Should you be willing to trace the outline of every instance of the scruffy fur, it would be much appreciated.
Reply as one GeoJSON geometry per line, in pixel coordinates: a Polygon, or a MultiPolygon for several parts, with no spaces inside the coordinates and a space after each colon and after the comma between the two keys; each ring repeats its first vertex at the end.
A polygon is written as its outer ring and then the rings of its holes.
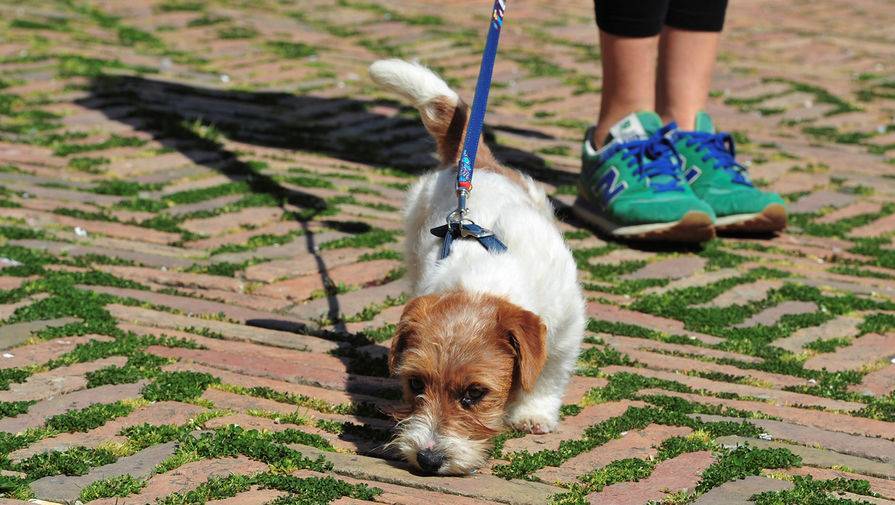
{"type": "Polygon", "coordinates": [[[456,240],[449,258],[438,260],[440,240],[430,234],[429,229],[444,224],[446,216],[455,208],[455,167],[463,142],[469,107],[436,75],[422,66],[398,60],[382,60],[371,65],[370,74],[377,83],[405,97],[419,110],[425,126],[435,139],[444,167],[423,176],[408,193],[405,211],[407,267],[415,297],[407,304],[392,342],[389,364],[392,372],[402,380],[406,410],[400,413],[396,439],[391,443],[411,464],[437,474],[468,474],[486,462],[491,438],[509,426],[535,433],[546,433],[556,429],[563,393],[574,368],[585,326],[584,302],[577,280],[576,266],[555,222],[552,206],[541,188],[529,177],[499,164],[485,144],[480,142],[468,217],[478,224],[493,230],[509,251],[492,255],[473,240],[456,240]],[[438,466],[423,464],[420,459],[424,453],[438,457],[438,466]],[[475,392],[484,392],[475,402],[468,401],[475,392]]]}

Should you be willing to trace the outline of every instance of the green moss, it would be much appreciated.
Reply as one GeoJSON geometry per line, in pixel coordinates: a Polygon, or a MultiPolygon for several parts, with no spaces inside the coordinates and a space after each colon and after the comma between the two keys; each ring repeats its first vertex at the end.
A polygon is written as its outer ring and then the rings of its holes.
{"type": "Polygon", "coordinates": [[[299,443],[305,439],[304,434],[298,435],[295,430],[287,430],[279,433],[263,432],[255,430],[246,430],[238,426],[231,425],[211,432],[204,432],[199,437],[185,436],[178,438],[179,444],[177,453],[157,467],[156,471],[160,473],[173,469],[185,462],[186,458],[197,459],[232,457],[243,455],[268,464],[283,472],[289,472],[300,469],[308,469],[320,472],[330,470],[333,466],[321,457],[314,460],[305,457],[299,452],[282,444],[299,443]]]}
{"type": "Polygon", "coordinates": [[[240,39],[249,39],[257,37],[258,31],[251,27],[234,26],[219,30],[217,33],[219,38],[227,40],[240,39]]]}
{"type": "Polygon", "coordinates": [[[13,417],[25,413],[36,401],[14,401],[12,402],[0,402],[0,418],[9,417],[13,417]]]}
{"type": "Polygon", "coordinates": [[[223,262],[210,263],[204,265],[194,264],[185,271],[193,273],[199,273],[230,277],[235,277],[236,273],[241,271],[252,265],[260,262],[260,260],[254,259],[250,259],[241,263],[223,262]]]}
{"type": "Polygon", "coordinates": [[[160,371],[161,366],[169,364],[171,360],[142,352],[134,352],[123,367],[117,367],[113,366],[90,372],[86,374],[88,388],[98,387],[102,385],[113,384],[135,383],[142,379],[155,377],[160,371]]]}
{"type": "Polygon", "coordinates": [[[18,29],[39,30],[64,31],[68,31],[71,29],[68,25],[67,19],[61,18],[48,18],[41,21],[17,18],[10,22],[10,28],[18,29]]]}
{"type": "Polygon", "coordinates": [[[249,185],[244,182],[231,182],[216,186],[182,191],[170,194],[163,199],[173,205],[182,205],[195,203],[233,194],[245,193],[250,191],[249,185]]]}
{"type": "Polygon", "coordinates": [[[315,55],[317,54],[317,50],[312,46],[300,42],[276,41],[268,41],[265,45],[268,49],[280,57],[292,59],[300,59],[315,55]]]}
{"type": "Polygon", "coordinates": [[[134,27],[121,25],[117,30],[118,41],[125,46],[144,46],[150,48],[158,49],[164,47],[162,41],[152,34],[134,27]]]}
{"type": "Polygon", "coordinates": [[[811,342],[804,346],[804,348],[821,353],[828,353],[833,352],[840,347],[848,346],[853,342],[849,339],[845,338],[833,338],[831,339],[821,339],[811,342]]]}
{"type": "Polygon", "coordinates": [[[759,475],[763,469],[775,469],[801,466],[801,458],[787,449],[781,448],[758,449],[745,445],[729,451],[722,452],[719,458],[702,473],[702,478],[696,488],[698,492],[703,493],[724,483],[754,475],[759,475]]]}
{"type": "Polygon", "coordinates": [[[396,331],[396,326],[390,322],[381,327],[375,328],[365,329],[361,331],[361,334],[372,343],[382,342],[393,337],[396,331]]]}
{"type": "Polygon", "coordinates": [[[161,12],[178,12],[185,11],[189,12],[198,11],[203,11],[206,6],[205,2],[185,0],[166,0],[154,7],[161,12]]]}
{"type": "Polygon", "coordinates": [[[106,171],[102,167],[109,164],[110,160],[104,157],[77,157],[69,159],[68,166],[73,169],[92,174],[101,174],[106,171]]]}
{"type": "Polygon", "coordinates": [[[394,242],[397,232],[379,229],[375,229],[352,236],[338,239],[323,243],[318,247],[322,250],[344,248],[374,248],[384,244],[394,242]]]}
{"type": "Polygon", "coordinates": [[[187,23],[187,27],[200,27],[213,25],[229,21],[232,19],[226,16],[222,16],[206,14],[200,17],[191,20],[187,23]]]}
{"type": "Polygon", "coordinates": [[[75,447],[64,451],[50,451],[32,456],[13,466],[14,470],[26,473],[29,480],[33,480],[52,475],[86,475],[92,468],[113,463],[117,458],[112,452],[104,449],[93,449],[82,447],[75,447]]]}
{"type": "Polygon", "coordinates": [[[810,476],[794,476],[793,483],[795,488],[787,490],[762,492],[751,497],[749,501],[754,501],[758,505],[859,505],[869,503],[869,501],[861,500],[859,501],[842,497],[835,496],[834,493],[846,492],[859,495],[873,497],[880,497],[872,491],[868,482],[864,480],[855,480],[840,478],[828,480],[815,480],[810,476]]]}
{"type": "Polygon", "coordinates": [[[859,266],[847,265],[835,265],[828,269],[829,272],[834,273],[859,277],[876,278],[886,280],[895,280],[895,276],[881,272],[860,268],[859,266]]]}
{"type": "Polygon", "coordinates": [[[71,411],[51,417],[46,421],[45,426],[49,429],[62,433],[73,432],[85,432],[97,427],[101,426],[110,420],[127,415],[133,410],[132,404],[121,402],[116,402],[109,404],[97,404],[91,405],[83,409],[71,411]]]}
{"type": "Polygon", "coordinates": [[[235,244],[226,244],[218,247],[210,251],[210,255],[214,255],[226,253],[231,253],[254,250],[263,247],[282,245],[292,242],[296,237],[305,234],[301,229],[296,231],[281,235],[266,234],[256,235],[249,238],[245,243],[235,244]]]}
{"type": "Polygon", "coordinates": [[[98,77],[104,74],[107,69],[129,70],[138,73],[154,73],[158,71],[150,67],[128,65],[116,60],[106,60],[75,55],[63,55],[58,57],[58,65],[57,72],[59,76],[64,78],[80,76],[85,77],[98,77]]]}
{"type": "Polygon", "coordinates": [[[390,260],[403,261],[403,255],[399,252],[393,250],[385,249],[377,251],[363,254],[358,258],[358,262],[370,261],[387,259],[390,260]]]}
{"type": "Polygon", "coordinates": [[[127,474],[94,482],[84,487],[81,491],[79,498],[80,502],[86,502],[100,498],[123,497],[139,492],[145,484],[145,482],[127,474]]]}
{"type": "Polygon", "coordinates": [[[74,154],[120,147],[139,147],[145,145],[146,141],[137,137],[126,137],[113,134],[106,140],[98,143],[82,144],[78,144],[58,142],[54,142],[50,145],[53,149],[53,154],[57,156],[68,156],[74,154]]]}
{"type": "Polygon", "coordinates": [[[595,376],[600,368],[612,365],[631,366],[635,364],[635,361],[631,359],[626,355],[609,346],[595,347],[584,350],[579,356],[579,362],[585,364],[586,368],[578,373],[590,376],[595,376]]]}
{"type": "Polygon", "coordinates": [[[143,389],[142,396],[148,401],[178,401],[187,402],[200,397],[210,384],[220,383],[218,379],[209,374],[185,371],[163,372],[158,375],[155,380],[143,389]]]}

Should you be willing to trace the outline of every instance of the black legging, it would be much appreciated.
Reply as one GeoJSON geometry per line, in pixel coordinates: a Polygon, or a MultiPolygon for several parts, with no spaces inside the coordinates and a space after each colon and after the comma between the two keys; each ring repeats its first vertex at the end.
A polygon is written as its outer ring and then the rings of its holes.
{"type": "Polygon", "coordinates": [[[594,0],[597,25],[601,30],[614,35],[629,37],[646,37],[658,35],[664,25],[685,30],[716,32],[722,31],[728,0],[594,0]]]}

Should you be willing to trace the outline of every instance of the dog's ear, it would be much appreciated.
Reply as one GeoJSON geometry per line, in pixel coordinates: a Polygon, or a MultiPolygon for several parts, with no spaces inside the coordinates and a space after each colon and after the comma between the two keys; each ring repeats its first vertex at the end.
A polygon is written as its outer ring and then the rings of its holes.
{"type": "Polygon", "coordinates": [[[388,364],[390,373],[394,374],[400,363],[401,356],[412,340],[416,329],[420,323],[426,319],[427,313],[433,304],[437,295],[425,295],[410,300],[406,305],[398,322],[396,332],[392,340],[390,352],[389,351],[388,364]]]}
{"type": "Polygon", "coordinates": [[[508,302],[502,302],[498,310],[498,323],[503,333],[503,338],[507,338],[515,354],[516,368],[516,376],[523,390],[528,391],[532,389],[544,366],[547,358],[546,341],[546,326],[537,315],[508,302]]]}

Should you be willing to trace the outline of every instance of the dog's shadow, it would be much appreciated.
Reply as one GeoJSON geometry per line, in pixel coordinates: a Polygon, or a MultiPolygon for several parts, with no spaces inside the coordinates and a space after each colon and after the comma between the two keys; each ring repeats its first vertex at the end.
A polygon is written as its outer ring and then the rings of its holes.
{"type": "MultiPolygon", "coordinates": [[[[276,148],[315,153],[342,160],[419,174],[436,166],[434,143],[413,110],[392,101],[368,101],[274,92],[234,91],[171,82],[140,76],[103,75],[89,81],[88,96],[76,101],[79,105],[98,111],[107,117],[146,133],[167,149],[177,151],[197,165],[211,169],[234,180],[247,183],[252,193],[267,195],[281,204],[301,208],[302,212],[292,214],[303,230],[304,250],[316,260],[319,277],[325,286],[333,285],[329,267],[319,252],[317,238],[310,221],[316,221],[348,233],[360,233],[371,229],[365,222],[326,221],[325,216],[329,206],[323,198],[294,188],[287,188],[240,157],[215,138],[215,131],[234,142],[251,146],[276,148]],[[376,107],[385,105],[390,108],[399,107],[403,113],[391,116],[376,112],[376,107]]],[[[343,342],[348,351],[340,356],[347,372],[358,375],[383,375],[385,358],[380,356],[367,359],[357,354],[352,344],[358,340],[347,333],[343,323],[337,323],[334,332],[323,333],[290,320],[271,318],[246,321],[249,325],[302,333],[311,333],[343,342]]],[[[552,169],[544,159],[534,153],[495,143],[492,131],[486,128],[485,138],[496,157],[542,181],[557,185],[574,185],[578,176],[568,172],[552,169]]],[[[340,321],[341,312],[337,294],[326,293],[329,320],[340,321]]],[[[348,385],[346,391],[359,404],[371,392],[348,385]]],[[[517,135],[544,138],[541,132],[503,127],[517,135]]],[[[582,226],[567,211],[559,217],[582,226]]],[[[382,456],[382,451],[376,450],[370,453],[382,456]]]]}
{"type": "MultiPolygon", "coordinates": [[[[271,197],[284,206],[298,207],[302,212],[291,214],[302,228],[303,249],[316,260],[319,275],[324,285],[333,285],[329,266],[320,254],[312,220],[351,234],[367,232],[371,227],[365,222],[326,220],[328,205],[323,198],[291,187],[287,188],[230,149],[215,136],[219,133],[234,143],[315,153],[342,160],[418,174],[437,166],[433,142],[412,109],[391,101],[366,101],[349,98],[332,98],[276,92],[258,92],[227,90],[171,82],[139,76],[103,75],[90,80],[87,96],[75,102],[149,135],[166,149],[178,152],[196,164],[247,184],[251,192],[271,197]],[[392,109],[399,107],[402,113],[389,116],[375,110],[384,105],[392,109]]],[[[345,389],[355,404],[364,404],[371,394],[394,400],[398,385],[382,377],[386,373],[385,356],[362,356],[355,348],[363,343],[356,336],[348,334],[343,322],[336,323],[335,330],[324,332],[285,318],[270,317],[245,321],[248,325],[315,335],[342,342],[344,352],[338,354],[351,377],[377,376],[378,390],[360,386],[364,381],[348,381],[345,389]]],[[[552,168],[536,154],[493,143],[493,136],[486,130],[486,138],[496,155],[542,180],[548,180],[554,184],[570,184],[575,176],[552,168]]],[[[327,310],[330,321],[342,321],[338,295],[327,292],[327,310]]],[[[376,445],[369,453],[379,456],[387,455],[376,445]]],[[[514,131],[518,135],[543,135],[537,132],[514,131]]]]}

